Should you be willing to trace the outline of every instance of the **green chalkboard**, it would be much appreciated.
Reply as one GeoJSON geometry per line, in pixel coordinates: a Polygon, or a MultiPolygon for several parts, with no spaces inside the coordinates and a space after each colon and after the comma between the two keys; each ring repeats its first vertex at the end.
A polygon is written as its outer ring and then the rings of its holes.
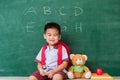
{"type": "Polygon", "coordinates": [[[120,76],[120,0],[0,0],[0,76],[27,76],[31,74],[36,70],[36,64],[34,60],[40,49],[45,42],[43,38],[43,29],[44,25],[48,22],[56,22],[60,24],[62,29],[62,41],[66,42],[70,47],[73,54],[74,53],[80,53],[85,54],[88,56],[88,60],[86,64],[93,71],[91,72],[95,72],[96,68],[100,67],[103,68],[104,72],[108,72],[111,75],[116,76],[120,76]]]}

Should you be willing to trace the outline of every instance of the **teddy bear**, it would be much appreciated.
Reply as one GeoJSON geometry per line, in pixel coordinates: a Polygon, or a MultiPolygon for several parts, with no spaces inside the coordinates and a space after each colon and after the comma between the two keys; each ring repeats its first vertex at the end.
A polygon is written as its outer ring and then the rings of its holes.
{"type": "Polygon", "coordinates": [[[91,77],[91,73],[90,69],[86,66],[85,65],[87,58],[87,56],[86,55],[78,54],[70,54],[70,56],[71,64],[72,64],[69,68],[67,74],[69,79],[74,79],[72,78],[76,79],[81,78],[87,79],[91,77]]]}

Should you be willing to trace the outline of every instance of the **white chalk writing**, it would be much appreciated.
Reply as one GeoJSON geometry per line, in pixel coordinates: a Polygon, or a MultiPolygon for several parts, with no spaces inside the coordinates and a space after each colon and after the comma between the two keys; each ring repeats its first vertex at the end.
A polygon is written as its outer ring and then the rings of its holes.
{"type": "Polygon", "coordinates": [[[37,13],[34,7],[29,7],[31,8],[27,8],[24,13],[24,15],[26,15],[30,13],[31,14],[35,14],[36,16],[37,13]]]}
{"type": "Polygon", "coordinates": [[[51,14],[51,8],[49,7],[43,7],[44,11],[44,14],[47,15],[51,14]]]}
{"type": "Polygon", "coordinates": [[[60,15],[65,15],[67,14],[63,11],[64,7],[64,6],[60,8],[59,11],[60,15]]]}
{"type": "Polygon", "coordinates": [[[34,32],[34,30],[33,30],[35,26],[35,22],[28,22],[26,28],[28,33],[29,32],[34,32]]]}
{"type": "MultiPolygon", "coordinates": [[[[46,15],[49,16],[54,15],[52,14],[58,15],[56,16],[55,17],[56,18],[58,16],[65,16],[68,18],[69,16],[71,19],[71,16],[74,18],[83,14],[83,10],[80,6],[76,6],[70,7],[73,9],[69,9],[64,6],[59,7],[57,8],[49,6],[43,6],[39,8],[39,9],[33,6],[30,7],[25,9],[23,13],[24,16],[31,15],[36,15],[34,16],[30,16],[33,17],[35,20],[35,16],[39,16],[37,15],[44,17],[46,17],[46,15]],[[71,12],[73,13],[68,13],[71,12]],[[71,11],[72,10],[74,11],[71,11]]],[[[65,25],[61,25],[62,27],[62,32],[67,32],[72,30],[72,29],[76,32],[82,32],[82,23],[80,22],[76,22],[75,21],[74,26],[68,26],[67,23],[69,22],[68,19],[65,19],[68,21],[63,20],[62,17],[59,17],[58,20],[59,21],[62,23],[63,22],[64,23],[65,21],[65,25]]],[[[26,28],[27,32],[35,32],[36,29],[34,29],[36,24],[37,24],[34,20],[33,22],[31,18],[30,22],[28,22],[30,21],[26,22],[26,28]]],[[[46,22],[51,21],[49,18],[49,20],[45,19],[44,21],[46,22]]],[[[52,20],[53,19],[54,18],[53,16],[52,20]]]]}
{"type": "Polygon", "coordinates": [[[83,9],[80,7],[75,6],[75,16],[78,16],[82,14],[83,13],[83,9]]]}
{"type": "MultiPolygon", "coordinates": [[[[43,13],[44,15],[48,15],[55,14],[57,11],[58,13],[57,14],[63,16],[71,14],[71,15],[75,16],[79,16],[83,14],[83,9],[82,8],[78,6],[73,7],[71,7],[75,10],[71,12],[73,13],[68,13],[66,10],[68,9],[63,6],[57,9],[54,8],[49,6],[44,6],[39,9],[35,7],[31,6],[31,7],[25,9],[24,14],[25,15],[29,14],[33,14],[36,15],[37,13],[41,14],[39,12],[43,13]]],[[[70,8],[68,11],[71,10],[70,8]]]]}
{"type": "Polygon", "coordinates": [[[78,31],[82,32],[82,28],[81,23],[77,24],[79,23],[76,23],[76,27],[74,28],[76,28],[76,32],[80,32],[78,31]]]}
{"type": "Polygon", "coordinates": [[[67,31],[67,26],[63,26],[62,31],[65,32],[67,31]]]}

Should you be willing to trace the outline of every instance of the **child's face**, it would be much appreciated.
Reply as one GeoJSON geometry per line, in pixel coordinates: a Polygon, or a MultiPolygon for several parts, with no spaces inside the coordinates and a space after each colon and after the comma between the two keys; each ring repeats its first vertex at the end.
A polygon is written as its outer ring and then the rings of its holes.
{"type": "Polygon", "coordinates": [[[54,28],[50,28],[48,29],[47,29],[44,35],[44,37],[50,46],[54,46],[57,42],[58,43],[61,38],[61,36],[58,31],[58,30],[54,28]]]}

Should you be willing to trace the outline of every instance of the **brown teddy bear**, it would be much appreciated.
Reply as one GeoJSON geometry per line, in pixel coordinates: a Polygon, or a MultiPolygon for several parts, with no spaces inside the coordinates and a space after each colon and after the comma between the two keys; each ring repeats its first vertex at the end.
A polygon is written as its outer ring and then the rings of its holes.
{"type": "Polygon", "coordinates": [[[69,69],[67,75],[69,76],[67,77],[71,79],[76,78],[90,78],[91,76],[91,72],[87,66],[85,66],[86,60],[87,60],[87,56],[86,55],[78,54],[71,54],[70,57],[72,65],[69,69]]]}

